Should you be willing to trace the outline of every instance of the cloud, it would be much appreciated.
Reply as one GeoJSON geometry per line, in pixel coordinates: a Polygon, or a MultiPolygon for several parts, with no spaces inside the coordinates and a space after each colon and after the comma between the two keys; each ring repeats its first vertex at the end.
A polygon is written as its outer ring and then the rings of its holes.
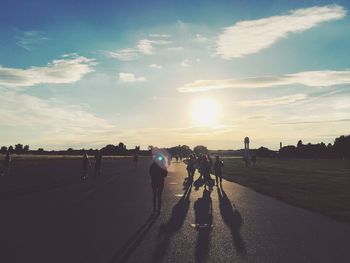
{"type": "MultiPolygon", "coordinates": [[[[43,126],[50,129],[50,131],[69,133],[77,133],[82,132],[87,129],[96,130],[107,130],[114,127],[105,120],[95,116],[94,114],[87,112],[84,106],[80,105],[68,105],[56,99],[45,100],[23,93],[0,89],[2,96],[0,96],[0,104],[3,108],[0,112],[0,120],[1,126],[12,126],[16,127],[21,126],[33,126],[31,127],[43,126]]],[[[46,128],[45,132],[49,132],[46,128]]]]}
{"type": "Polygon", "coordinates": [[[162,69],[163,68],[162,65],[154,64],[153,64],[148,65],[152,68],[157,69],[162,69]]]}
{"type": "Polygon", "coordinates": [[[302,32],[318,25],[323,22],[341,19],[346,16],[346,11],[342,6],[336,5],[330,5],[326,6],[318,6],[294,10],[289,11],[286,15],[274,16],[256,20],[241,21],[230,27],[225,28],[223,33],[218,38],[216,51],[222,58],[227,59],[242,57],[249,54],[256,53],[261,50],[267,48],[278,41],[289,36],[289,34],[302,32]]]}
{"type": "Polygon", "coordinates": [[[167,45],[172,43],[171,41],[165,40],[157,40],[143,39],[138,42],[137,47],[140,53],[148,55],[153,54],[154,46],[157,45],[167,45]]]}
{"type": "Polygon", "coordinates": [[[136,77],[135,74],[131,73],[126,73],[120,72],[119,75],[119,80],[122,82],[143,82],[147,80],[143,77],[136,77]]]}
{"type": "Polygon", "coordinates": [[[273,125],[290,125],[307,124],[316,124],[331,123],[335,123],[350,122],[350,119],[336,119],[334,120],[329,120],[311,121],[301,121],[289,122],[285,122],[273,123],[273,125]]]}
{"type": "Polygon", "coordinates": [[[200,34],[196,34],[194,40],[195,42],[202,43],[209,41],[210,40],[206,37],[200,34]]]}
{"type": "Polygon", "coordinates": [[[278,76],[268,76],[244,78],[209,80],[197,80],[193,82],[185,84],[184,86],[178,88],[178,92],[196,92],[230,88],[266,88],[279,86],[297,84],[312,87],[325,87],[350,83],[350,70],[345,70],[343,71],[308,71],[291,74],[286,74],[278,76]]]}
{"type": "Polygon", "coordinates": [[[172,37],[168,34],[151,34],[148,36],[152,37],[157,38],[168,38],[172,37]]]}
{"type": "Polygon", "coordinates": [[[31,31],[20,31],[16,32],[18,33],[16,37],[15,37],[17,41],[16,44],[17,45],[29,51],[30,51],[34,49],[39,45],[42,44],[48,40],[49,40],[49,38],[45,36],[45,33],[41,31],[37,31],[33,30],[31,31]]]}
{"type": "Polygon", "coordinates": [[[184,50],[184,48],[180,46],[176,46],[178,47],[168,47],[167,49],[170,51],[180,51],[184,50]]]}
{"type": "MultiPolygon", "coordinates": [[[[140,55],[150,55],[154,54],[155,46],[159,46],[171,44],[172,42],[168,40],[160,39],[142,39],[140,40],[139,40],[136,47],[134,48],[130,48],[115,50],[114,51],[102,50],[101,53],[107,57],[120,60],[121,61],[130,61],[138,59],[140,55]]],[[[166,38],[166,35],[151,34],[150,36],[153,36],[159,38],[166,38]]]]}
{"type": "Polygon", "coordinates": [[[181,66],[184,67],[189,67],[190,66],[189,62],[190,64],[190,60],[189,59],[185,59],[181,62],[181,66]]]}
{"type": "Polygon", "coordinates": [[[136,59],[139,57],[138,50],[131,48],[127,48],[129,49],[125,49],[113,51],[102,51],[102,52],[105,56],[123,61],[131,61],[136,59]]]}
{"type": "Polygon", "coordinates": [[[307,96],[304,94],[293,94],[295,95],[291,95],[273,98],[269,99],[255,100],[242,101],[240,104],[243,106],[248,107],[270,106],[281,105],[290,104],[306,99],[307,96]]]}
{"type": "Polygon", "coordinates": [[[0,66],[0,86],[7,87],[23,87],[46,83],[57,84],[73,83],[81,79],[85,75],[93,71],[93,66],[96,65],[95,59],[88,58],[74,54],[67,54],[62,56],[60,59],[54,60],[43,67],[35,67],[33,66],[27,69],[9,68],[0,66]]]}

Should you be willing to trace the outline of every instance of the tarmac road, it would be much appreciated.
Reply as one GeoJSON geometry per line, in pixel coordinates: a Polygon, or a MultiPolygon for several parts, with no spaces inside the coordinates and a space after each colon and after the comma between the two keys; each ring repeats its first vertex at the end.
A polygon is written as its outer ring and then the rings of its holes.
{"type": "Polygon", "coordinates": [[[154,262],[327,262],[350,262],[350,226],[311,212],[285,204],[236,184],[224,181],[221,188],[214,186],[212,190],[205,190],[198,180],[192,187],[185,180],[186,172],[184,163],[172,163],[169,175],[166,179],[163,197],[163,206],[160,215],[152,214],[150,179],[147,172],[151,159],[143,158],[135,169],[131,159],[103,160],[103,175],[98,178],[89,177],[85,182],[80,180],[80,160],[51,160],[14,163],[10,178],[0,178],[0,262],[71,263],[154,262]]]}

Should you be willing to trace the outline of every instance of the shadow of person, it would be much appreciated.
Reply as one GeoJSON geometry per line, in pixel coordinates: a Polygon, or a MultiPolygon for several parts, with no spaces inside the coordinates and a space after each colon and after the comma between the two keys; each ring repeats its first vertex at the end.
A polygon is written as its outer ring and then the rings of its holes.
{"type": "Polygon", "coordinates": [[[160,214],[152,214],[138,230],[134,232],[132,236],[128,239],[124,245],[118,249],[109,262],[110,263],[121,262],[125,262],[130,257],[133,252],[140,244],[155,222],[159,215],[160,214]]]}
{"type": "Polygon", "coordinates": [[[184,222],[188,212],[190,203],[190,195],[192,187],[192,184],[188,184],[187,188],[184,187],[185,191],[183,195],[179,201],[174,206],[170,218],[167,222],[160,226],[158,234],[158,238],[155,249],[153,255],[153,262],[161,262],[163,258],[166,253],[171,238],[176,232],[180,230],[184,222]]]}
{"type": "Polygon", "coordinates": [[[198,232],[196,245],[195,252],[195,257],[197,262],[200,262],[204,260],[208,257],[210,245],[210,235],[212,227],[213,218],[212,211],[212,201],[210,195],[212,191],[204,190],[201,198],[198,198],[194,204],[195,218],[195,225],[198,232]]]}
{"type": "Polygon", "coordinates": [[[195,188],[195,192],[196,191],[203,185],[204,185],[204,179],[203,181],[202,177],[200,177],[196,180],[195,180],[193,184],[195,188]]]}
{"type": "Polygon", "coordinates": [[[245,243],[240,233],[240,229],[243,223],[243,220],[239,212],[234,205],[232,205],[226,194],[223,189],[217,188],[219,203],[220,212],[224,222],[230,229],[233,242],[234,245],[238,253],[241,254],[245,255],[246,253],[246,248],[245,243]]]}
{"type": "Polygon", "coordinates": [[[183,186],[183,191],[186,193],[190,186],[192,186],[193,181],[192,178],[188,177],[184,179],[183,186]]]}

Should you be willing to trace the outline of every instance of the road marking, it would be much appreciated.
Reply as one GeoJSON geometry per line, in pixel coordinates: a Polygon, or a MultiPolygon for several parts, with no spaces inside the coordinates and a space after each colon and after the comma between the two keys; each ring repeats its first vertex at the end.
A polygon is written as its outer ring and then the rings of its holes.
{"type": "Polygon", "coordinates": [[[171,185],[177,185],[179,183],[173,182],[168,183],[171,185]]]}
{"type": "Polygon", "coordinates": [[[185,195],[183,194],[176,194],[175,196],[179,197],[183,197],[185,195]]]}

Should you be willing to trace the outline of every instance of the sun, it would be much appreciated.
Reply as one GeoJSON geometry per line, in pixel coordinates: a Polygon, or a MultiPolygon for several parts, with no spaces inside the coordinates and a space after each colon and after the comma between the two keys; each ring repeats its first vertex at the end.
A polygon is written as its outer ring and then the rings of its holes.
{"type": "Polygon", "coordinates": [[[213,126],[217,124],[218,124],[219,115],[220,111],[220,108],[218,104],[215,100],[207,98],[203,99],[199,99],[194,102],[192,112],[192,118],[196,125],[201,126],[213,126]]]}

